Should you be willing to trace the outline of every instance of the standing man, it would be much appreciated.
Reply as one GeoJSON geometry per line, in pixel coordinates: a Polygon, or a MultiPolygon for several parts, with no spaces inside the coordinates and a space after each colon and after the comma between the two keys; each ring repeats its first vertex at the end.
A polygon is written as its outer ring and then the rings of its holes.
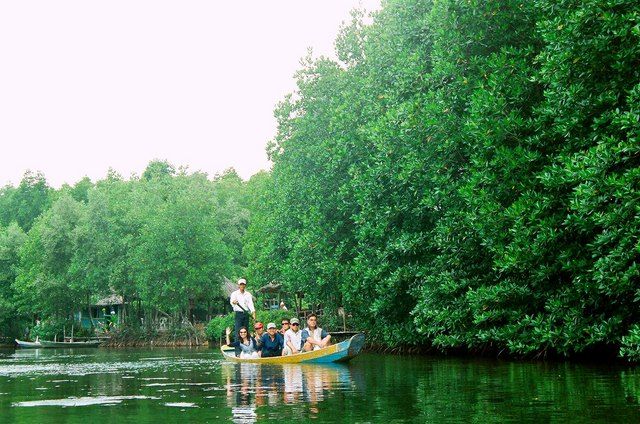
{"type": "MultiPolygon", "coordinates": [[[[249,329],[249,314],[252,314],[253,319],[256,320],[256,315],[254,306],[252,296],[246,289],[246,279],[238,279],[238,289],[231,294],[230,299],[230,303],[235,313],[234,333],[236,341],[240,340],[238,330],[243,327],[249,329]]],[[[239,353],[239,348],[236,348],[236,357],[239,353]]]]}

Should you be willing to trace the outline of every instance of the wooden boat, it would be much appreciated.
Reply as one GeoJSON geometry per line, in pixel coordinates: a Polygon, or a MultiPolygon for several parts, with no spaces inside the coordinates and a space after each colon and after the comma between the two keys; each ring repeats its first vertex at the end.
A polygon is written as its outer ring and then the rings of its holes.
{"type": "Polygon", "coordinates": [[[15,339],[16,344],[21,348],[41,348],[43,347],[39,340],[37,338],[35,342],[22,341],[17,339],[15,339]]]}
{"type": "Polygon", "coordinates": [[[358,333],[347,340],[318,350],[285,356],[250,359],[241,358],[234,356],[233,350],[229,351],[226,345],[221,347],[221,351],[225,359],[235,362],[247,363],[270,364],[314,363],[347,362],[360,353],[364,345],[365,337],[363,333],[358,333]]]}
{"type": "Polygon", "coordinates": [[[72,342],[68,342],[46,341],[42,340],[41,343],[42,347],[47,348],[83,348],[98,347],[101,341],[92,341],[72,342]]]}

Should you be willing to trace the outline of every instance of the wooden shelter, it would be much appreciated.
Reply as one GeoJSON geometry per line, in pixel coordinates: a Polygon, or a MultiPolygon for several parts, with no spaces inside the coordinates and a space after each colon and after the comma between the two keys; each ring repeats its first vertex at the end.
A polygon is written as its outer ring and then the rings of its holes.
{"type": "Polygon", "coordinates": [[[256,291],[261,294],[263,299],[263,307],[268,310],[279,309],[280,307],[280,303],[284,301],[286,297],[281,284],[272,281],[256,291]]]}
{"type": "Polygon", "coordinates": [[[122,296],[115,294],[111,294],[111,295],[101,299],[90,305],[89,307],[79,311],[74,314],[75,321],[81,323],[81,327],[88,329],[92,327],[105,327],[109,323],[116,326],[122,319],[122,313],[124,306],[124,301],[122,296]]]}

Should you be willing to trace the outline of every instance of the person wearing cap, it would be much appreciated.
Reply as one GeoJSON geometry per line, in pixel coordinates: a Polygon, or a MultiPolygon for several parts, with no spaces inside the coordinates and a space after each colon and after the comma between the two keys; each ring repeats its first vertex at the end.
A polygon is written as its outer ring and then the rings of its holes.
{"type": "Polygon", "coordinates": [[[281,356],[284,344],[284,340],[281,334],[277,332],[275,323],[272,322],[267,324],[267,333],[262,335],[261,339],[262,343],[261,349],[262,351],[262,357],[272,357],[281,356]]]}
{"type": "Polygon", "coordinates": [[[307,318],[307,327],[302,332],[302,337],[303,350],[306,351],[317,350],[325,347],[329,344],[331,337],[325,330],[317,326],[317,316],[314,314],[310,314],[307,318]]]}
{"type": "Polygon", "coordinates": [[[254,325],[254,339],[257,345],[259,346],[263,345],[261,340],[262,336],[264,333],[264,327],[262,322],[256,322],[254,325]]]}
{"type": "MultiPolygon", "coordinates": [[[[255,319],[255,309],[252,296],[246,289],[246,279],[238,279],[238,290],[232,292],[230,299],[230,303],[233,309],[235,317],[234,326],[234,330],[235,340],[239,340],[239,329],[243,327],[245,328],[249,328],[249,314],[252,314],[254,321],[255,319]]],[[[238,348],[236,348],[236,357],[240,353],[238,348]]]]}
{"type": "Polygon", "coordinates": [[[289,330],[290,326],[290,320],[286,318],[283,318],[281,322],[281,328],[279,331],[280,334],[284,336],[287,330],[289,330]]]}
{"type": "Polygon", "coordinates": [[[296,354],[300,352],[302,347],[302,332],[300,331],[300,327],[298,318],[293,317],[290,321],[291,328],[285,332],[284,338],[285,344],[283,351],[283,356],[287,355],[296,354]]]}

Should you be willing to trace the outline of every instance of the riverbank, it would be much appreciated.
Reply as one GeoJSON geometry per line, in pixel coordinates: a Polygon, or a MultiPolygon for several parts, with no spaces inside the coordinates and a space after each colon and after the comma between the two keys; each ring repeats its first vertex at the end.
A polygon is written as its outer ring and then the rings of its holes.
{"type": "MultiPolygon", "coordinates": [[[[550,350],[529,355],[518,355],[510,354],[507,350],[488,347],[484,349],[453,349],[441,350],[428,345],[418,346],[405,345],[395,346],[390,346],[368,341],[365,345],[363,352],[401,356],[415,356],[450,357],[471,359],[476,358],[484,358],[526,362],[535,361],[547,361],[554,362],[607,364],[611,363],[636,365],[638,363],[621,357],[617,354],[618,350],[617,346],[605,346],[585,352],[564,356],[550,350]]],[[[220,340],[210,340],[202,328],[185,328],[166,332],[148,331],[141,329],[124,329],[110,332],[110,339],[104,341],[100,346],[110,348],[159,348],[163,347],[174,348],[209,347],[216,350],[220,348],[220,340]]],[[[14,343],[2,342],[0,348],[9,349],[16,347],[14,343]]],[[[337,333],[332,341],[336,343],[347,338],[337,333]]]]}
{"type": "Polygon", "coordinates": [[[175,340],[157,339],[152,339],[148,340],[110,340],[100,345],[104,347],[116,348],[135,347],[205,347],[210,345],[206,340],[202,341],[179,339],[175,340]]]}
{"type": "Polygon", "coordinates": [[[369,353],[386,354],[401,356],[409,355],[477,359],[498,359],[519,362],[554,362],[584,364],[588,363],[597,364],[608,364],[615,363],[621,365],[636,365],[640,362],[618,356],[618,348],[614,346],[606,346],[592,349],[588,351],[565,356],[551,350],[528,355],[517,355],[510,353],[505,349],[498,349],[490,347],[481,350],[460,348],[443,350],[428,346],[414,346],[404,345],[392,347],[373,343],[366,343],[364,351],[369,353]]]}
{"type": "Polygon", "coordinates": [[[101,345],[107,347],[189,347],[208,346],[208,341],[202,328],[190,327],[171,329],[164,331],[159,331],[155,329],[133,328],[124,328],[114,331],[109,334],[110,338],[101,345]]]}

